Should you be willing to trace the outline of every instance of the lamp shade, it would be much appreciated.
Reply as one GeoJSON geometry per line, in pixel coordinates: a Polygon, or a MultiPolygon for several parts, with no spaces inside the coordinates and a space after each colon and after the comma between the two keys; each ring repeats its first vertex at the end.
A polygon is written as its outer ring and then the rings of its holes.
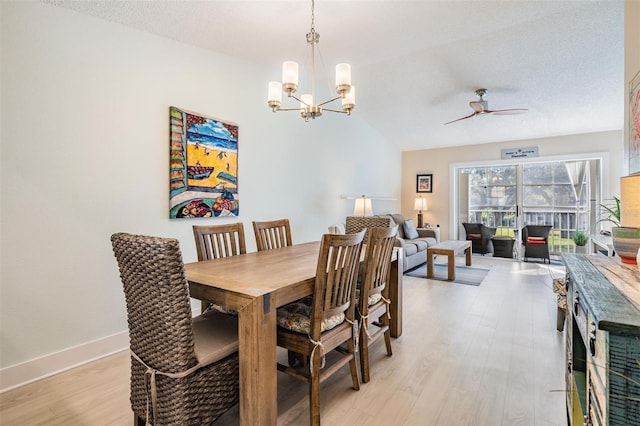
{"type": "Polygon", "coordinates": [[[356,199],[353,212],[353,216],[373,216],[371,200],[363,196],[363,197],[356,199]]]}
{"type": "Polygon", "coordinates": [[[420,197],[415,199],[414,206],[414,211],[426,211],[428,210],[427,206],[427,202],[425,198],[420,197]]]}
{"type": "Polygon", "coordinates": [[[620,179],[620,186],[621,190],[620,201],[620,218],[621,226],[628,227],[633,227],[640,228],[640,174],[636,175],[625,176],[620,179]]]}

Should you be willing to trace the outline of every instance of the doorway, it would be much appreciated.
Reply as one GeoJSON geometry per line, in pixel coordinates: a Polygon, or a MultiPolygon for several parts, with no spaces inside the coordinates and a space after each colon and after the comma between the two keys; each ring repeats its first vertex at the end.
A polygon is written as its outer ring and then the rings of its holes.
{"type": "Polygon", "coordinates": [[[601,203],[601,175],[603,159],[599,156],[590,158],[544,159],[530,159],[517,162],[502,162],[494,164],[469,164],[452,166],[455,178],[454,191],[454,223],[458,224],[456,239],[462,234],[461,222],[477,222],[496,229],[496,235],[518,237],[518,230],[525,225],[552,225],[549,240],[550,254],[576,251],[573,236],[577,230],[593,232],[597,221],[596,206],[601,203]]]}

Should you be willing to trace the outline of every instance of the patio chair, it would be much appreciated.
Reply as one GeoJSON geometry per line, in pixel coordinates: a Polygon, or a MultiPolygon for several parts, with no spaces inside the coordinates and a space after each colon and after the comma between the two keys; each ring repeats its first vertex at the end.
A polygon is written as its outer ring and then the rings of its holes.
{"type": "Polygon", "coordinates": [[[466,235],[466,240],[470,240],[472,243],[472,252],[475,253],[485,254],[493,252],[493,247],[491,239],[496,233],[496,228],[488,227],[481,223],[463,223],[462,224],[465,229],[466,235]]]}
{"type": "Polygon", "coordinates": [[[525,247],[525,251],[523,257],[525,262],[529,257],[543,259],[543,264],[546,261],[550,262],[548,239],[549,234],[552,228],[552,225],[525,225],[522,232],[522,242],[525,247]]]}

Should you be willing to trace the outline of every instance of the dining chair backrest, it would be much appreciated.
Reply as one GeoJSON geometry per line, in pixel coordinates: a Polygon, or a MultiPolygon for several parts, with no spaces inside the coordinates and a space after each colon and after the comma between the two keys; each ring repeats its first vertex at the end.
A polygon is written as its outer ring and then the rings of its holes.
{"type": "Polygon", "coordinates": [[[219,258],[237,255],[246,253],[246,246],[243,222],[215,225],[194,225],[193,229],[197,252],[198,259],[199,261],[219,258]]]}
{"type": "Polygon", "coordinates": [[[365,231],[353,234],[327,234],[323,235],[320,248],[315,281],[310,336],[314,339],[320,339],[322,320],[344,313],[348,320],[353,321],[355,314],[355,296],[360,260],[361,249],[365,231]]]}
{"type": "Polygon", "coordinates": [[[368,298],[378,293],[382,293],[386,289],[386,285],[389,279],[391,260],[395,239],[397,232],[397,225],[392,228],[369,228],[369,239],[366,246],[363,276],[360,286],[359,307],[359,311],[362,315],[366,315],[368,311],[368,298]]]}
{"type": "Polygon", "coordinates": [[[180,372],[198,363],[195,356],[188,284],[185,277],[183,262],[178,240],[174,239],[119,233],[115,233],[111,238],[114,254],[117,260],[126,300],[129,327],[130,349],[149,366],[164,372],[180,372]]]}
{"type": "Polygon", "coordinates": [[[263,251],[292,245],[292,240],[289,219],[277,219],[279,220],[265,221],[252,221],[253,225],[257,248],[257,251],[263,251]]]}

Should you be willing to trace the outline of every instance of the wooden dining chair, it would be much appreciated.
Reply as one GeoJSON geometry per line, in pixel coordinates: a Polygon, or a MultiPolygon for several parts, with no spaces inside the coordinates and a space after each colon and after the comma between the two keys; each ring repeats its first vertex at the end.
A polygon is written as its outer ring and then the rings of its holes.
{"type": "Polygon", "coordinates": [[[289,219],[278,219],[280,220],[264,221],[252,221],[253,225],[257,248],[258,251],[268,250],[292,245],[292,240],[289,219]]]}
{"type": "MultiPolygon", "coordinates": [[[[221,258],[246,253],[246,244],[243,223],[239,222],[236,223],[223,224],[215,225],[194,225],[193,230],[197,252],[197,256],[199,261],[221,258]]],[[[201,312],[205,312],[211,304],[203,300],[202,305],[201,312]]]]}
{"type": "Polygon", "coordinates": [[[362,277],[357,295],[358,302],[357,309],[357,319],[360,325],[360,342],[359,346],[361,374],[363,383],[370,382],[369,346],[383,335],[386,346],[387,356],[392,356],[391,339],[389,325],[391,316],[388,284],[390,277],[390,269],[392,254],[397,232],[397,226],[390,228],[370,228],[368,234],[368,241],[366,247],[364,266],[362,272],[362,277]]]}
{"type": "Polygon", "coordinates": [[[192,319],[189,291],[178,241],[174,239],[117,233],[111,236],[113,251],[117,260],[126,301],[129,330],[131,362],[130,402],[134,415],[134,425],[197,425],[210,424],[239,401],[238,325],[236,317],[222,314],[213,310],[192,319]]]}
{"type": "Polygon", "coordinates": [[[346,235],[326,234],[322,237],[316,272],[313,295],[309,306],[301,301],[294,302],[277,310],[277,345],[299,354],[310,360],[308,364],[286,365],[278,363],[277,369],[309,383],[310,425],[320,425],[320,383],[349,363],[353,388],[359,391],[359,383],[356,353],[357,326],[355,322],[355,293],[364,231],[359,233],[346,235]],[[325,366],[325,355],[333,351],[337,357],[331,356],[331,365],[325,366]]]}

